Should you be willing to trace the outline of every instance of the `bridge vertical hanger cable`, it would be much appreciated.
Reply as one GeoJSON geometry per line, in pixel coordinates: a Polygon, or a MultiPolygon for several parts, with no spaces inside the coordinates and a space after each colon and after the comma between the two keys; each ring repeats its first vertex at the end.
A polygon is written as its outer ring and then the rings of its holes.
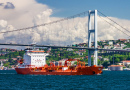
{"type": "Polygon", "coordinates": [[[69,33],[73,31],[72,30],[70,27],[70,20],[72,19],[68,19],[68,26],[69,38],[68,44],[70,47],[71,43],[71,33],[69,33]]]}
{"type": "Polygon", "coordinates": [[[52,29],[56,28],[54,26],[54,24],[51,24],[51,35],[50,33],[51,37],[50,35],[51,45],[54,45],[53,40],[52,41],[53,37],[53,33],[52,29]]]}
{"type": "Polygon", "coordinates": [[[130,31],[125,28],[119,24],[115,21],[111,19],[107,16],[98,10],[98,12],[104,16],[108,19],[113,22],[117,25],[119,26],[126,31],[130,33],[130,31]]]}
{"type": "Polygon", "coordinates": [[[66,44],[68,39],[68,35],[66,35],[66,32],[68,28],[67,29],[68,18],[66,21],[66,25],[64,30],[65,38],[66,42],[65,40],[65,46],[68,45],[66,44]]]}
{"type": "MultiPolygon", "coordinates": [[[[87,31],[89,30],[87,28],[89,27],[86,27],[87,23],[88,22],[84,23],[84,28],[85,32],[88,34],[88,32],[85,31],[87,31]]],[[[84,17],[86,20],[88,15],[85,13],[84,14],[84,17]]],[[[85,40],[87,38],[86,36],[85,40]]],[[[84,42],[87,43],[87,41],[84,42]]]]}
{"type": "Polygon", "coordinates": [[[127,34],[120,29],[115,26],[103,18],[104,17],[98,16],[99,17],[109,24],[117,29],[129,37],[130,37],[130,35],[127,34]]]}
{"type": "Polygon", "coordinates": [[[74,38],[73,34],[75,34],[73,32],[75,28],[74,29],[75,26],[74,21],[75,23],[75,18],[73,16],[72,21],[72,28],[71,41],[71,47],[73,44],[73,36],[74,38]]]}
{"type": "Polygon", "coordinates": [[[63,30],[64,32],[63,27],[63,22],[60,22],[61,26],[60,24],[61,28],[61,35],[62,33],[61,38],[61,44],[63,47],[64,43],[63,45],[64,39],[64,35],[63,30]]]}
{"type": "Polygon", "coordinates": [[[49,29],[49,28],[48,26],[46,30],[45,28],[45,32],[44,36],[45,34],[45,40],[47,46],[47,38],[48,40],[47,33],[47,29],[49,29]]]}
{"type": "MultiPolygon", "coordinates": [[[[130,37],[129,33],[130,31],[126,29],[117,23],[112,20],[112,19],[109,21],[113,21],[111,22],[116,23],[116,25],[120,26],[120,27],[126,31],[128,31],[128,33],[125,32],[120,29],[114,25],[103,18],[104,17],[98,16],[99,17],[109,24],[114,27],[118,30],[129,37],[126,38],[130,38],[130,37]]],[[[108,21],[110,18],[108,19],[107,17],[108,21]]]]}
{"type": "Polygon", "coordinates": [[[74,18],[70,19],[70,27],[71,31],[70,36],[70,46],[72,46],[72,36],[73,32],[72,34],[73,30],[72,26],[73,24],[73,19],[74,18]]]}
{"type": "Polygon", "coordinates": [[[75,24],[74,26],[74,20],[75,18],[73,16],[71,23],[72,21],[72,28],[71,26],[72,31],[71,38],[71,47],[73,44],[73,36],[74,32],[73,34],[74,28],[75,24]]]}
{"type": "MultiPolygon", "coordinates": [[[[61,46],[61,38],[60,34],[61,30],[61,29],[57,31],[59,31],[58,34],[59,38],[58,36],[59,40],[59,46],[61,46]]],[[[62,22],[58,22],[58,27],[61,28],[60,23],[62,22]]]]}
{"type": "MultiPolygon", "coordinates": [[[[59,31],[58,34],[59,38],[58,36],[59,40],[59,46],[61,46],[61,37],[62,39],[61,35],[60,35],[62,30],[60,29],[61,30],[57,30],[59,31]]],[[[62,22],[58,22],[58,27],[61,28],[61,27],[60,23],[62,22]]]]}
{"type": "Polygon", "coordinates": [[[62,21],[62,23],[63,29],[62,27],[63,31],[63,40],[64,40],[63,44],[65,47],[65,21],[62,21]]]}
{"type": "MultiPolygon", "coordinates": [[[[97,35],[98,38],[97,41],[101,41],[101,39],[99,34],[100,32],[97,34],[98,36],[97,35]]],[[[98,17],[97,17],[97,23],[99,19],[98,19],[98,17]]],[[[99,26],[98,23],[97,24],[99,26]]],[[[98,16],[98,15],[97,15],[98,16]]]]}
{"type": "Polygon", "coordinates": [[[66,47],[68,45],[69,41],[69,33],[68,34],[67,32],[69,32],[68,28],[68,20],[67,18],[66,29],[67,39],[66,43],[66,47]]]}
{"type": "Polygon", "coordinates": [[[49,45],[51,45],[51,31],[52,29],[51,28],[52,24],[50,24],[50,30],[48,31],[49,41],[49,45]]]}
{"type": "Polygon", "coordinates": [[[79,27],[80,27],[80,14],[77,18],[77,29],[79,33],[78,33],[77,37],[79,38],[79,42],[77,43],[82,43],[80,42],[81,36],[80,35],[81,31],[79,27]]]}
{"type": "Polygon", "coordinates": [[[65,26],[64,25],[65,21],[62,21],[62,28],[63,26],[62,30],[63,34],[62,32],[63,36],[63,46],[65,46],[65,26]]]}
{"type": "MultiPolygon", "coordinates": [[[[84,30],[86,33],[86,23],[83,24],[84,30]]],[[[84,12],[83,17],[86,18],[86,13],[85,14],[84,12]]],[[[87,43],[85,40],[84,43],[87,43]]],[[[86,36],[85,39],[86,41],[86,36]]],[[[82,49],[84,50],[86,49],[82,49]]],[[[84,20],[83,19],[83,21],[84,21],[84,20]]],[[[85,51],[85,52],[86,52],[87,51],[85,51]]]]}

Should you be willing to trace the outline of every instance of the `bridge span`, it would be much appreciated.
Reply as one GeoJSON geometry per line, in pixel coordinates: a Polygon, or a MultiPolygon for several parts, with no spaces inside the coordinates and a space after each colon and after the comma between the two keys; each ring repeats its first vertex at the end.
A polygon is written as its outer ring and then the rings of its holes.
{"type": "MultiPolygon", "coordinates": [[[[123,50],[111,49],[104,49],[98,48],[97,37],[98,37],[97,34],[98,36],[97,23],[97,10],[92,10],[94,11],[88,10],[90,11],[85,12],[69,17],[56,21],[52,22],[39,25],[38,25],[31,27],[20,29],[9,31],[4,32],[0,32],[0,34],[3,33],[8,33],[16,31],[20,31],[24,30],[31,29],[38,27],[44,26],[46,25],[50,25],[50,27],[53,23],[55,26],[55,23],[67,20],[73,18],[73,25],[74,23],[74,17],[76,17],[82,15],[86,15],[84,14],[88,13],[88,47],[80,47],[66,46],[68,44],[64,44],[65,46],[55,46],[54,44],[52,45],[44,45],[28,44],[30,45],[26,44],[11,44],[13,43],[8,44],[4,43],[0,43],[0,45],[17,46],[22,46],[37,47],[41,47],[56,48],[65,48],[80,49],[87,49],[88,51],[88,66],[91,66],[91,55],[94,54],[94,65],[98,65],[97,62],[98,54],[98,50],[108,51],[112,52],[110,51],[119,52],[130,52],[130,50],[126,50],[122,49],[123,50]],[[92,47],[92,41],[95,43],[93,43],[94,47],[93,49],[92,47]],[[93,40],[94,38],[94,42],[93,40]]],[[[113,22],[119,26],[124,29],[124,28],[109,18],[107,17],[109,20],[113,22]]],[[[51,31],[51,32],[54,36],[56,34],[57,36],[61,34],[62,33],[57,33],[53,34],[55,33],[51,31]]],[[[70,43],[72,39],[72,37],[71,39],[72,35],[71,35],[67,37],[71,38],[70,43]]],[[[125,34],[129,37],[130,37],[129,35],[121,31],[121,32],[125,34]]],[[[69,25],[68,25],[66,29],[64,30],[68,30],[69,25]]],[[[65,35],[65,36],[68,35],[64,32],[66,31],[61,32],[66,34],[65,35]]],[[[62,30],[63,26],[61,25],[62,27],[59,32],[62,30]]],[[[52,28],[49,27],[49,32],[52,28]]],[[[47,39],[47,41],[48,43],[50,39],[47,39]]],[[[125,28],[125,30],[129,32],[129,30],[126,30],[125,28]]],[[[60,39],[65,39],[64,37],[60,39]]],[[[45,35],[46,36],[49,38],[49,36],[45,35]]],[[[58,40],[57,38],[53,38],[53,39],[57,39],[58,40]]],[[[81,33],[80,31],[77,33],[81,33]]],[[[80,35],[80,36],[81,37],[83,34],[80,35]]],[[[111,25],[113,24],[108,23],[111,25]]],[[[69,23],[68,20],[67,23],[69,23]]],[[[116,27],[115,27],[115,28],[119,29],[116,27]]],[[[102,14],[101,11],[100,13],[102,14]]],[[[60,24],[62,24],[61,22],[60,24]]],[[[74,40],[76,40],[75,38],[74,40]]],[[[45,32],[46,34],[46,31],[45,32]]]]}
{"type": "Polygon", "coordinates": [[[23,46],[36,47],[41,47],[54,48],[67,48],[78,49],[82,49],[93,50],[97,49],[98,50],[109,51],[122,52],[130,52],[130,50],[120,49],[109,49],[95,48],[82,47],[78,47],[66,46],[60,46],[46,45],[41,45],[27,44],[12,44],[0,43],[1,47],[3,44],[3,46],[7,45],[5,46],[23,46]]]}

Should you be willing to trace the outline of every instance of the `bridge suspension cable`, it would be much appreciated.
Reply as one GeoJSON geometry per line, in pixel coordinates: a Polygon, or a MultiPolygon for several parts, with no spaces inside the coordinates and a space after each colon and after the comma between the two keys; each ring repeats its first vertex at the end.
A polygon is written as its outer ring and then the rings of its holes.
{"type": "Polygon", "coordinates": [[[121,30],[121,29],[118,28],[106,20],[104,19],[100,16],[97,17],[99,17],[105,21],[109,24],[117,29],[129,37],[130,37],[130,35],[129,35],[121,30]]]}
{"type": "Polygon", "coordinates": [[[98,10],[97,11],[108,19],[113,22],[117,25],[124,29],[125,30],[130,33],[130,30],[128,30],[119,24],[115,21],[111,19],[107,16],[98,10]]]}
{"type": "Polygon", "coordinates": [[[88,13],[88,11],[83,12],[72,16],[71,16],[58,20],[47,23],[45,23],[43,24],[30,27],[18,29],[10,31],[8,31],[0,32],[0,35],[2,33],[6,33],[18,31],[27,30],[32,29],[38,27],[44,26],[52,24],[63,21],[74,18],[78,17],[82,15],[84,15],[88,13]]]}

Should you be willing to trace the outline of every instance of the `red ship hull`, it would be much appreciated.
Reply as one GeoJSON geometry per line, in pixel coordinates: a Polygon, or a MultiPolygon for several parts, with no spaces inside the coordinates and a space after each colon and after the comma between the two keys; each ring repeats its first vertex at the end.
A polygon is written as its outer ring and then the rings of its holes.
{"type": "Polygon", "coordinates": [[[42,70],[38,69],[37,70],[30,68],[15,68],[15,69],[17,73],[18,74],[22,74],[27,75],[25,74],[38,75],[91,75],[98,74],[102,74],[102,71],[103,67],[101,66],[87,66],[83,67],[79,67],[75,70],[53,70],[55,69],[51,70],[44,70],[40,69],[42,70]]]}

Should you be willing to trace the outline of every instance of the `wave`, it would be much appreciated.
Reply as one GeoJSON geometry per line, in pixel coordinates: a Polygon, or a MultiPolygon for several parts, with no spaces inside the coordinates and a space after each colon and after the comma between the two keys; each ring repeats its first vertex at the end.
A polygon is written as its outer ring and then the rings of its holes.
{"type": "Polygon", "coordinates": [[[15,73],[0,73],[1,74],[17,74],[15,73]]]}

